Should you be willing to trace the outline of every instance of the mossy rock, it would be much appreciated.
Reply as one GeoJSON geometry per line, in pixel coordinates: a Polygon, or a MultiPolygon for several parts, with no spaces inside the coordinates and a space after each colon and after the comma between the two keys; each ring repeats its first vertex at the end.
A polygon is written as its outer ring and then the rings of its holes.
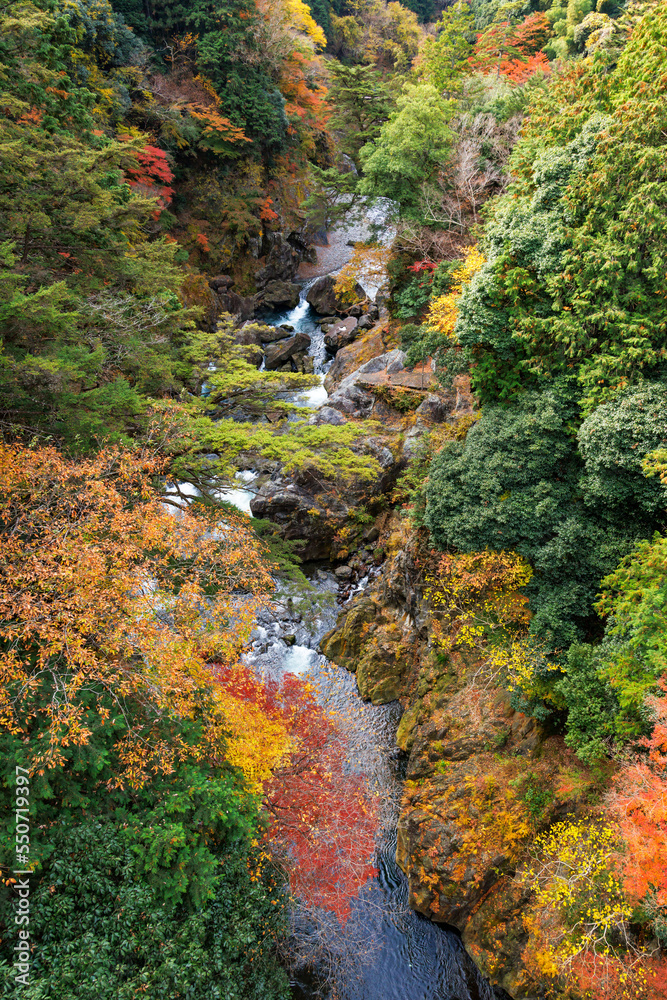
{"type": "Polygon", "coordinates": [[[412,748],[415,738],[415,730],[421,708],[420,702],[418,702],[403,713],[397,730],[396,739],[397,746],[405,752],[409,752],[412,748]]]}
{"type": "Polygon", "coordinates": [[[353,672],[357,671],[357,664],[367,637],[364,627],[375,620],[377,612],[377,605],[369,598],[364,597],[359,600],[349,611],[340,616],[335,628],[324,636],[320,643],[320,650],[327,658],[353,672]]]}

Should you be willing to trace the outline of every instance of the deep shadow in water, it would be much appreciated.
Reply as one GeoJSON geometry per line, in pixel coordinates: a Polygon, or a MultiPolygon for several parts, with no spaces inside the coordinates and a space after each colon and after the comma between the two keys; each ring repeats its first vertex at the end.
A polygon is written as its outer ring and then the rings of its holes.
{"type": "Polygon", "coordinates": [[[294,1000],[310,1000],[317,996],[338,1000],[494,1000],[494,991],[481,976],[455,932],[431,922],[408,908],[408,881],[394,860],[396,844],[395,835],[387,841],[378,858],[379,874],[361,894],[353,909],[351,935],[356,940],[364,940],[366,958],[357,964],[351,954],[349,966],[340,970],[335,983],[318,993],[316,976],[299,975],[294,978],[293,993],[294,1000]]]}

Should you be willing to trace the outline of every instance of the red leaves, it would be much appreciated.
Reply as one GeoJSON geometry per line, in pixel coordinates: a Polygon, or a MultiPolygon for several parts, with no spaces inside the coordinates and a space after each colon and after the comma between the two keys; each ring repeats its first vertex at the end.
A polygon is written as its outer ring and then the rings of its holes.
{"type": "Polygon", "coordinates": [[[155,146],[146,146],[143,150],[136,153],[137,166],[126,170],[129,185],[149,197],[156,197],[158,201],[158,207],[154,217],[158,217],[160,213],[170,203],[175,190],[170,186],[174,178],[165,152],[155,146]]]}
{"type": "Polygon", "coordinates": [[[423,260],[414,263],[406,269],[414,273],[420,273],[426,271],[432,273],[435,269],[437,265],[435,262],[427,260],[423,260]]]}
{"type": "Polygon", "coordinates": [[[649,751],[648,760],[639,758],[622,769],[617,780],[617,791],[613,800],[627,850],[623,865],[625,890],[632,899],[640,901],[650,896],[656,906],[667,907],[667,679],[660,683],[665,696],[652,698],[650,702],[657,716],[652,736],[639,742],[649,751]]]}
{"type": "Polygon", "coordinates": [[[281,848],[289,863],[291,889],[306,905],[331,910],[343,924],[349,915],[351,902],[368,879],[378,873],[372,864],[378,825],[377,799],[371,793],[363,776],[354,772],[347,763],[348,743],[332,718],[314,699],[306,683],[288,674],[278,696],[298,746],[286,765],[279,768],[266,787],[268,807],[272,817],[270,835],[273,846],[281,848]]]}
{"type": "Polygon", "coordinates": [[[509,22],[492,25],[477,37],[474,55],[470,59],[471,69],[483,72],[496,71],[517,85],[523,84],[537,72],[549,73],[550,67],[546,55],[540,51],[550,34],[550,26],[545,12],[537,12],[526,17],[519,25],[511,26],[509,22]]]}
{"type": "Polygon", "coordinates": [[[261,682],[247,668],[235,668],[233,674],[219,672],[220,679],[235,696],[259,707],[268,721],[280,718],[293,742],[293,748],[278,766],[264,786],[265,803],[270,816],[270,825],[267,839],[273,852],[287,867],[292,894],[308,907],[329,910],[344,924],[349,915],[352,901],[369,878],[377,873],[372,863],[378,829],[378,800],[371,792],[363,775],[355,772],[348,762],[349,750],[346,738],[334,719],[313,697],[310,684],[288,673],[280,685],[272,681],[261,682]]]}

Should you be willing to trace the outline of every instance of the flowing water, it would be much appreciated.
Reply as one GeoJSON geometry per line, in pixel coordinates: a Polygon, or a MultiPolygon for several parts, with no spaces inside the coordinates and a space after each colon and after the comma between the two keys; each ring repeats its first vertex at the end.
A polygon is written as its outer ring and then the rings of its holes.
{"type": "Polygon", "coordinates": [[[335,622],[337,581],[330,571],[311,569],[313,587],[319,602],[315,611],[295,608],[291,597],[278,595],[275,613],[262,612],[246,659],[258,670],[277,679],[289,671],[312,683],[319,701],[341,719],[350,745],[351,767],[365,774],[372,788],[379,789],[382,797],[382,828],[378,833],[377,877],[369,881],[352,906],[352,913],[344,930],[331,926],[339,959],[330,970],[324,988],[315,975],[294,975],[293,989],[294,1000],[313,1000],[316,996],[334,1000],[493,1000],[494,992],[481,976],[455,933],[428,920],[408,908],[408,880],[395,862],[396,842],[395,830],[401,787],[401,761],[396,758],[395,734],[401,710],[397,702],[378,707],[361,701],[353,674],[332,665],[317,650],[320,638],[335,622]]]}
{"type": "MultiPolygon", "coordinates": [[[[319,640],[335,623],[337,581],[328,569],[311,567],[310,573],[317,604],[300,611],[293,594],[279,595],[273,611],[260,614],[247,659],[256,669],[277,679],[288,672],[307,678],[318,692],[318,699],[343,720],[350,746],[352,766],[366,775],[372,786],[380,790],[384,807],[377,851],[378,876],[368,882],[355,902],[344,931],[331,925],[340,957],[324,983],[317,973],[294,976],[293,1000],[313,1000],[316,996],[331,1000],[494,1000],[494,991],[481,976],[455,932],[427,920],[409,908],[407,879],[396,863],[396,822],[402,782],[394,737],[401,712],[398,703],[377,707],[361,701],[353,674],[332,665],[318,652],[319,640]]],[[[290,398],[298,405],[316,407],[326,402],[327,394],[322,382],[331,362],[313,312],[305,300],[306,285],[299,305],[289,312],[262,319],[272,325],[287,324],[311,337],[310,353],[321,385],[290,398]]],[[[220,495],[243,510],[249,511],[253,473],[240,473],[239,486],[220,495]]]]}

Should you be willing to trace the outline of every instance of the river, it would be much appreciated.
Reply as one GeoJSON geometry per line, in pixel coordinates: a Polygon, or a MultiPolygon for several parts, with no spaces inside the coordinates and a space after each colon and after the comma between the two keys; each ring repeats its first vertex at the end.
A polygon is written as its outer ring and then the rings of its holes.
{"type": "MultiPolygon", "coordinates": [[[[299,674],[313,683],[320,701],[344,719],[346,734],[352,749],[352,763],[380,793],[384,807],[377,849],[378,876],[368,882],[355,902],[345,930],[336,933],[339,958],[323,984],[316,968],[313,974],[294,974],[292,986],[294,1000],[311,1000],[317,996],[329,1000],[494,1000],[494,991],[481,976],[454,931],[430,922],[409,908],[407,879],[395,862],[397,813],[402,781],[402,763],[394,741],[401,710],[397,702],[381,707],[361,702],[353,674],[332,665],[317,651],[320,638],[335,624],[338,585],[328,566],[304,566],[318,600],[309,611],[295,612],[287,594],[277,596],[276,611],[260,616],[246,660],[257,669],[278,678],[288,672],[299,674]]],[[[328,397],[322,383],[330,362],[315,315],[306,302],[304,289],[300,304],[290,312],[265,318],[271,325],[287,324],[312,336],[310,352],[321,384],[293,399],[304,406],[321,406],[328,397]]],[[[253,495],[251,472],[233,491],[227,491],[224,497],[246,511],[253,495]]]]}

